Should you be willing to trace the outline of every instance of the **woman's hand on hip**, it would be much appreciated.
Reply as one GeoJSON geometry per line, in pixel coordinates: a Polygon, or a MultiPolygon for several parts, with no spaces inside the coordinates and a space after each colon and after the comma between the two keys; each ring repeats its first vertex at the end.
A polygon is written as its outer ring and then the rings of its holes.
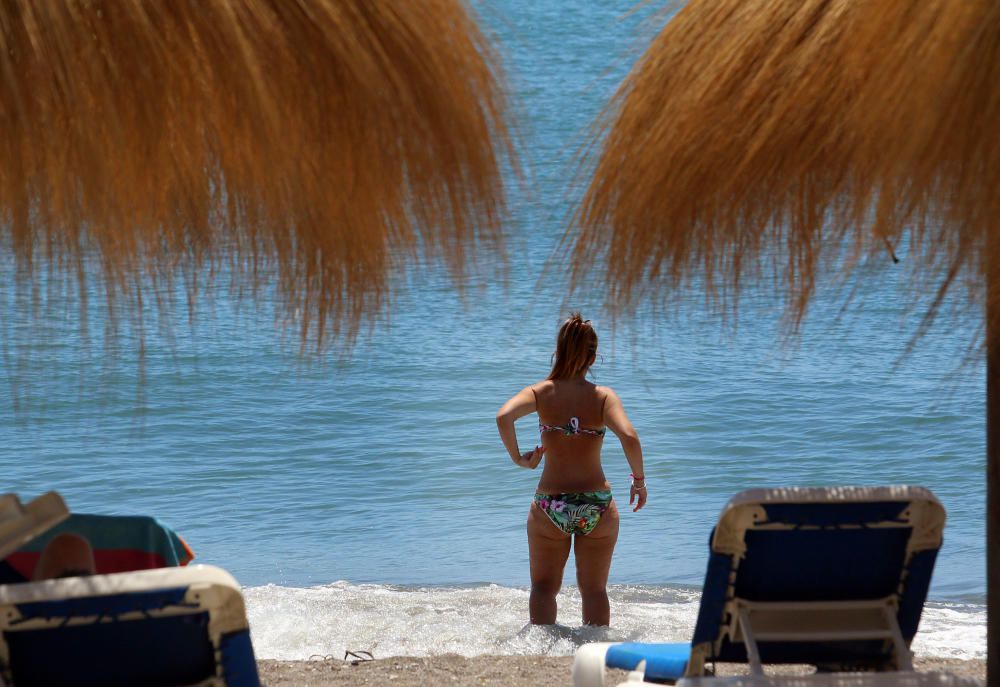
{"type": "Polygon", "coordinates": [[[533,450],[522,454],[517,462],[519,466],[529,469],[535,469],[541,461],[546,449],[540,446],[536,446],[533,450]]]}
{"type": "Polygon", "coordinates": [[[635,503],[635,507],[633,508],[633,512],[636,512],[645,506],[647,499],[647,489],[644,480],[639,487],[636,486],[635,482],[631,485],[629,505],[635,503]]]}

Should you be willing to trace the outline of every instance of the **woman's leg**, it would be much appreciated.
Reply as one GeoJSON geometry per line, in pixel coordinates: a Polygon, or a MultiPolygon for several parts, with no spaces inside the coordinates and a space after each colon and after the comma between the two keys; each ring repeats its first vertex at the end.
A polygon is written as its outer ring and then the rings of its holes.
{"type": "Polygon", "coordinates": [[[575,555],[578,585],[582,598],[582,619],[584,624],[606,626],[610,624],[610,610],[607,592],[607,584],[612,556],[619,530],[619,515],[613,501],[591,534],[575,536],[575,555]]]}
{"type": "Polygon", "coordinates": [[[531,589],[529,603],[530,623],[535,624],[554,624],[556,620],[556,596],[561,586],[564,568],[568,557],[571,545],[571,536],[563,532],[552,523],[542,510],[532,503],[530,507],[527,525],[530,563],[531,589]]]}

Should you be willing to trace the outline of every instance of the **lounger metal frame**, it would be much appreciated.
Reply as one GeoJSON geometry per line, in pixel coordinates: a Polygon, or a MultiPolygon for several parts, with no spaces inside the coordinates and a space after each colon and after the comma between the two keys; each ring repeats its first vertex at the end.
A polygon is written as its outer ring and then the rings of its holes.
{"type": "Polygon", "coordinates": [[[757,641],[825,641],[882,639],[892,643],[897,670],[912,670],[912,654],[907,646],[898,623],[896,597],[888,597],[883,600],[843,602],[752,602],[741,599],[734,600],[737,618],[729,630],[732,641],[742,641],[746,646],[751,674],[764,675],[757,641]],[[768,629],[768,625],[778,626],[780,630],[768,629]]]}

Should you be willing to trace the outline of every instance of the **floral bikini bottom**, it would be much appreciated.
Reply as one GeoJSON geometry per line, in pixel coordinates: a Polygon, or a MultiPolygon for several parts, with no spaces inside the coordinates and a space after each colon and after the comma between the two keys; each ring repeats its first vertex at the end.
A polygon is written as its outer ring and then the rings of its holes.
{"type": "Polygon", "coordinates": [[[612,492],[607,490],[589,492],[550,494],[534,494],[534,504],[546,514],[553,524],[567,534],[587,534],[591,533],[607,510],[612,500],[612,492]]]}

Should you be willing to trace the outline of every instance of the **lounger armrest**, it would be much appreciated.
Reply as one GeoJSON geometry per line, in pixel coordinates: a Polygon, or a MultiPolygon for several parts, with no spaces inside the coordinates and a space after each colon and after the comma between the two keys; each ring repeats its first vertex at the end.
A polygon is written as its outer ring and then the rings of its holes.
{"type": "Polygon", "coordinates": [[[607,652],[605,661],[607,666],[622,669],[641,672],[645,680],[659,683],[674,682],[684,675],[691,653],[691,645],[687,643],[623,643],[612,646],[607,652]]]}
{"type": "Polygon", "coordinates": [[[673,682],[683,676],[690,656],[691,645],[686,643],[611,643],[596,643],[584,645],[577,650],[573,667],[574,687],[605,687],[605,667],[616,668],[631,671],[635,674],[628,679],[648,680],[660,683],[673,682]]]}

